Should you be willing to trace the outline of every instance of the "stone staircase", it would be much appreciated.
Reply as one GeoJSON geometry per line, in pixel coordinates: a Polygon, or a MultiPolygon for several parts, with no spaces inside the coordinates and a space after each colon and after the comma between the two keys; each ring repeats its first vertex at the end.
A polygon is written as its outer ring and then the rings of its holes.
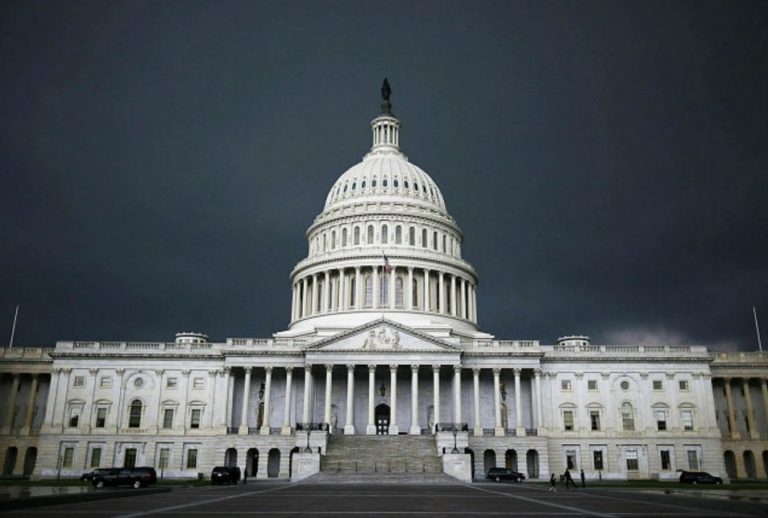
{"type": "Polygon", "coordinates": [[[382,481],[390,478],[399,481],[409,478],[428,480],[435,478],[443,480],[443,468],[442,459],[437,455],[434,436],[395,435],[391,436],[355,435],[331,435],[328,439],[326,454],[321,456],[319,480],[334,475],[349,475],[351,479],[362,478],[366,475],[374,475],[374,479],[382,481]]]}

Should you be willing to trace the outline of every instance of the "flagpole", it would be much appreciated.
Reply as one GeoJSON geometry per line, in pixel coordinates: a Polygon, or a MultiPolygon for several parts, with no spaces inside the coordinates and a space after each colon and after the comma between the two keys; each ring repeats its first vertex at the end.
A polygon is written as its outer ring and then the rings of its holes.
{"type": "Polygon", "coordinates": [[[13,346],[15,331],[17,320],[19,309],[19,305],[16,305],[15,313],[13,322],[11,335],[10,337],[9,348],[12,348],[13,346]]]}
{"type": "Polygon", "coordinates": [[[760,332],[757,315],[755,306],[753,306],[753,313],[758,343],[759,351],[762,352],[762,346],[760,332]]]}

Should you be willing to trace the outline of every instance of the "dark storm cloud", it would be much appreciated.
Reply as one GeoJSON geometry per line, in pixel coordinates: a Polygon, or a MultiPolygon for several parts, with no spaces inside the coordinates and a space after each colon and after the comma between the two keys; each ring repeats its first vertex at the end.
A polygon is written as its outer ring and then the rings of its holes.
{"type": "Polygon", "coordinates": [[[9,333],[14,304],[22,304],[16,343],[48,346],[58,339],[168,339],[180,329],[204,330],[216,338],[269,335],[286,327],[290,302],[289,271],[306,253],[305,229],[320,211],[333,180],[362,157],[369,145],[368,122],[377,111],[379,81],[389,76],[405,152],[435,179],[465,234],[464,255],[480,272],[479,306],[481,327],[503,338],[534,338],[550,343],[561,333],[586,333],[598,341],[684,341],[747,349],[755,347],[751,305],[759,305],[768,328],[768,269],[766,263],[768,140],[768,15],[765,2],[635,2],[385,2],[4,2],[0,7],[0,309],[0,331],[9,333]]]}

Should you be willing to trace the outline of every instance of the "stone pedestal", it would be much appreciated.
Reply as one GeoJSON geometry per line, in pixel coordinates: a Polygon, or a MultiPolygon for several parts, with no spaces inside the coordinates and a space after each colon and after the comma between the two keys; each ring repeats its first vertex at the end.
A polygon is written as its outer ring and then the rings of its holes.
{"type": "Polygon", "coordinates": [[[302,480],[320,472],[320,454],[316,453],[294,453],[293,458],[293,467],[291,481],[294,482],[302,480]]]}
{"type": "Polygon", "coordinates": [[[355,433],[355,429],[354,425],[345,425],[344,430],[344,434],[347,435],[354,435],[355,433]]]}
{"type": "Polygon", "coordinates": [[[444,473],[466,483],[472,483],[472,475],[471,456],[468,454],[456,454],[448,453],[443,455],[443,469],[444,473]]]}

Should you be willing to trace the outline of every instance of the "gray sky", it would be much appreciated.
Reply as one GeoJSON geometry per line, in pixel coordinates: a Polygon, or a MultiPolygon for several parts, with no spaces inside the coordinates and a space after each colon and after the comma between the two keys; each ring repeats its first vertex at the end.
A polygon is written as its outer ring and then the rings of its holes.
{"type": "Polygon", "coordinates": [[[369,122],[377,112],[381,79],[390,78],[394,112],[402,121],[401,145],[412,161],[433,176],[466,237],[462,252],[480,273],[479,316],[481,328],[501,338],[533,338],[550,344],[561,334],[584,333],[601,343],[698,343],[720,348],[756,349],[751,307],[757,305],[768,331],[768,210],[768,2],[544,2],[245,2],[137,1],[116,2],[2,1],[0,14],[0,340],[7,344],[15,303],[21,305],[17,345],[49,345],[64,339],[170,340],[178,330],[202,330],[214,337],[269,336],[287,326],[290,310],[289,271],[306,253],[305,230],[322,208],[333,181],[364,154],[370,145],[369,122]]]}

